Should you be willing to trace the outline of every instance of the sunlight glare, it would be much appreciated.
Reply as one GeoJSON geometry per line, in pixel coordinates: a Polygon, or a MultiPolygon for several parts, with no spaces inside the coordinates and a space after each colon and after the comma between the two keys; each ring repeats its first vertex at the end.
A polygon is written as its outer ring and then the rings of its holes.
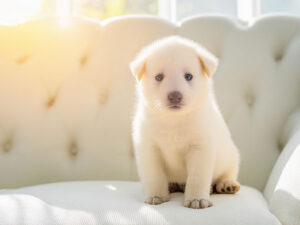
{"type": "Polygon", "coordinates": [[[111,190],[116,191],[118,189],[114,186],[109,184],[105,186],[107,187],[105,188],[107,188],[111,190]]]}
{"type": "Polygon", "coordinates": [[[7,25],[14,25],[25,22],[33,18],[33,17],[38,15],[41,10],[44,0],[25,0],[27,1],[21,0],[0,0],[0,24],[7,25]]]}
{"type": "Polygon", "coordinates": [[[66,27],[68,25],[69,21],[69,19],[71,11],[70,12],[71,6],[71,0],[56,0],[56,14],[59,18],[59,23],[61,27],[66,27]]]}

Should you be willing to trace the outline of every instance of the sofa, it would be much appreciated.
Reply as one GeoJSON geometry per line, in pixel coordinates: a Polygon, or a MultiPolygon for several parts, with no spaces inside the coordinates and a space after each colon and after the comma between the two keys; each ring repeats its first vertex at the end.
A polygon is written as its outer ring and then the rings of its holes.
{"type": "Polygon", "coordinates": [[[232,17],[207,15],[192,17],[175,24],[154,16],[125,16],[100,22],[76,17],[62,22],[60,18],[45,18],[13,26],[0,26],[0,219],[0,225],[103,225],[110,224],[147,225],[175,224],[238,225],[300,225],[300,18],[283,15],[261,17],[247,24],[232,17]],[[183,193],[173,193],[169,202],[159,205],[148,205],[144,203],[143,187],[138,180],[131,137],[131,123],[134,111],[135,89],[135,78],[131,75],[128,64],[142,47],[155,40],[169,35],[179,35],[200,43],[220,59],[219,67],[213,77],[216,99],[241,155],[239,180],[242,185],[241,189],[236,195],[216,194],[210,196],[215,206],[205,209],[190,209],[183,207],[183,193]]]}

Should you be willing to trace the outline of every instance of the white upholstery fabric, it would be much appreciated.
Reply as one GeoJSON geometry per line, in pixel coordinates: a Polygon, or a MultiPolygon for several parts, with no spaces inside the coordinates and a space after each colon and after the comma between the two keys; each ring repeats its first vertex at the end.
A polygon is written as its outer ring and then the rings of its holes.
{"type": "Polygon", "coordinates": [[[291,132],[289,133],[290,139],[283,152],[276,163],[270,177],[265,190],[265,195],[270,203],[270,208],[272,212],[276,215],[283,224],[288,225],[300,225],[300,110],[291,117],[287,124],[288,128],[291,132]]]}
{"type": "Polygon", "coordinates": [[[78,19],[72,19],[67,27],[61,27],[55,18],[35,21],[14,27],[0,26],[0,187],[5,188],[67,180],[96,179],[109,179],[136,180],[137,176],[130,134],[130,128],[134,99],[134,80],[129,71],[128,64],[139,50],[146,44],[162,37],[177,34],[193,39],[201,43],[220,58],[220,65],[215,75],[216,96],[233,137],[241,153],[240,182],[263,190],[271,170],[285,143],[281,141],[284,124],[295,109],[300,106],[300,62],[300,19],[291,17],[278,16],[263,18],[250,25],[246,25],[228,17],[199,17],[188,19],[178,26],[154,17],[127,17],[100,23],[78,19]]]}
{"type": "Polygon", "coordinates": [[[143,203],[144,198],[140,183],[134,182],[104,182],[78,182],[56,183],[0,192],[0,224],[27,225],[100,225],[114,224],[119,225],[124,224],[136,225],[134,224],[145,225],[168,225],[166,224],[179,225],[187,224],[226,225],[240,224],[247,225],[276,225],[280,224],[276,217],[269,212],[267,204],[260,192],[250,187],[243,186],[237,195],[213,195],[212,199],[214,203],[213,207],[207,209],[199,210],[189,209],[182,206],[182,194],[178,193],[172,194],[172,201],[161,205],[151,206],[143,203]]]}

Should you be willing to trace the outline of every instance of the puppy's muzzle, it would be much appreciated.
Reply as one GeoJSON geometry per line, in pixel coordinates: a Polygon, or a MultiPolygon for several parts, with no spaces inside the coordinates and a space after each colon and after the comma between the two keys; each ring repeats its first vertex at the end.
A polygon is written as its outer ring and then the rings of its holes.
{"type": "Polygon", "coordinates": [[[181,93],[178,91],[174,91],[168,94],[168,100],[171,104],[172,105],[179,105],[177,104],[181,103],[183,97],[181,93]]]}

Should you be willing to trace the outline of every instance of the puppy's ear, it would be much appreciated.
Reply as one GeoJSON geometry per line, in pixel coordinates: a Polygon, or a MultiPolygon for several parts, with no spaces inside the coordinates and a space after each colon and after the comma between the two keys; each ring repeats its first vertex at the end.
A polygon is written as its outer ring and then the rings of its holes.
{"type": "Polygon", "coordinates": [[[211,77],[214,73],[218,65],[218,59],[211,53],[205,49],[200,46],[199,45],[196,49],[196,51],[199,61],[201,65],[203,74],[204,74],[208,77],[211,77]]]}
{"type": "Polygon", "coordinates": [[[146,57],[140,57],[142,56],[138,57],[133,61],[130,64],[130,68],[133,75],[139,82],[145,74],[146,66],[146,57]]]}

